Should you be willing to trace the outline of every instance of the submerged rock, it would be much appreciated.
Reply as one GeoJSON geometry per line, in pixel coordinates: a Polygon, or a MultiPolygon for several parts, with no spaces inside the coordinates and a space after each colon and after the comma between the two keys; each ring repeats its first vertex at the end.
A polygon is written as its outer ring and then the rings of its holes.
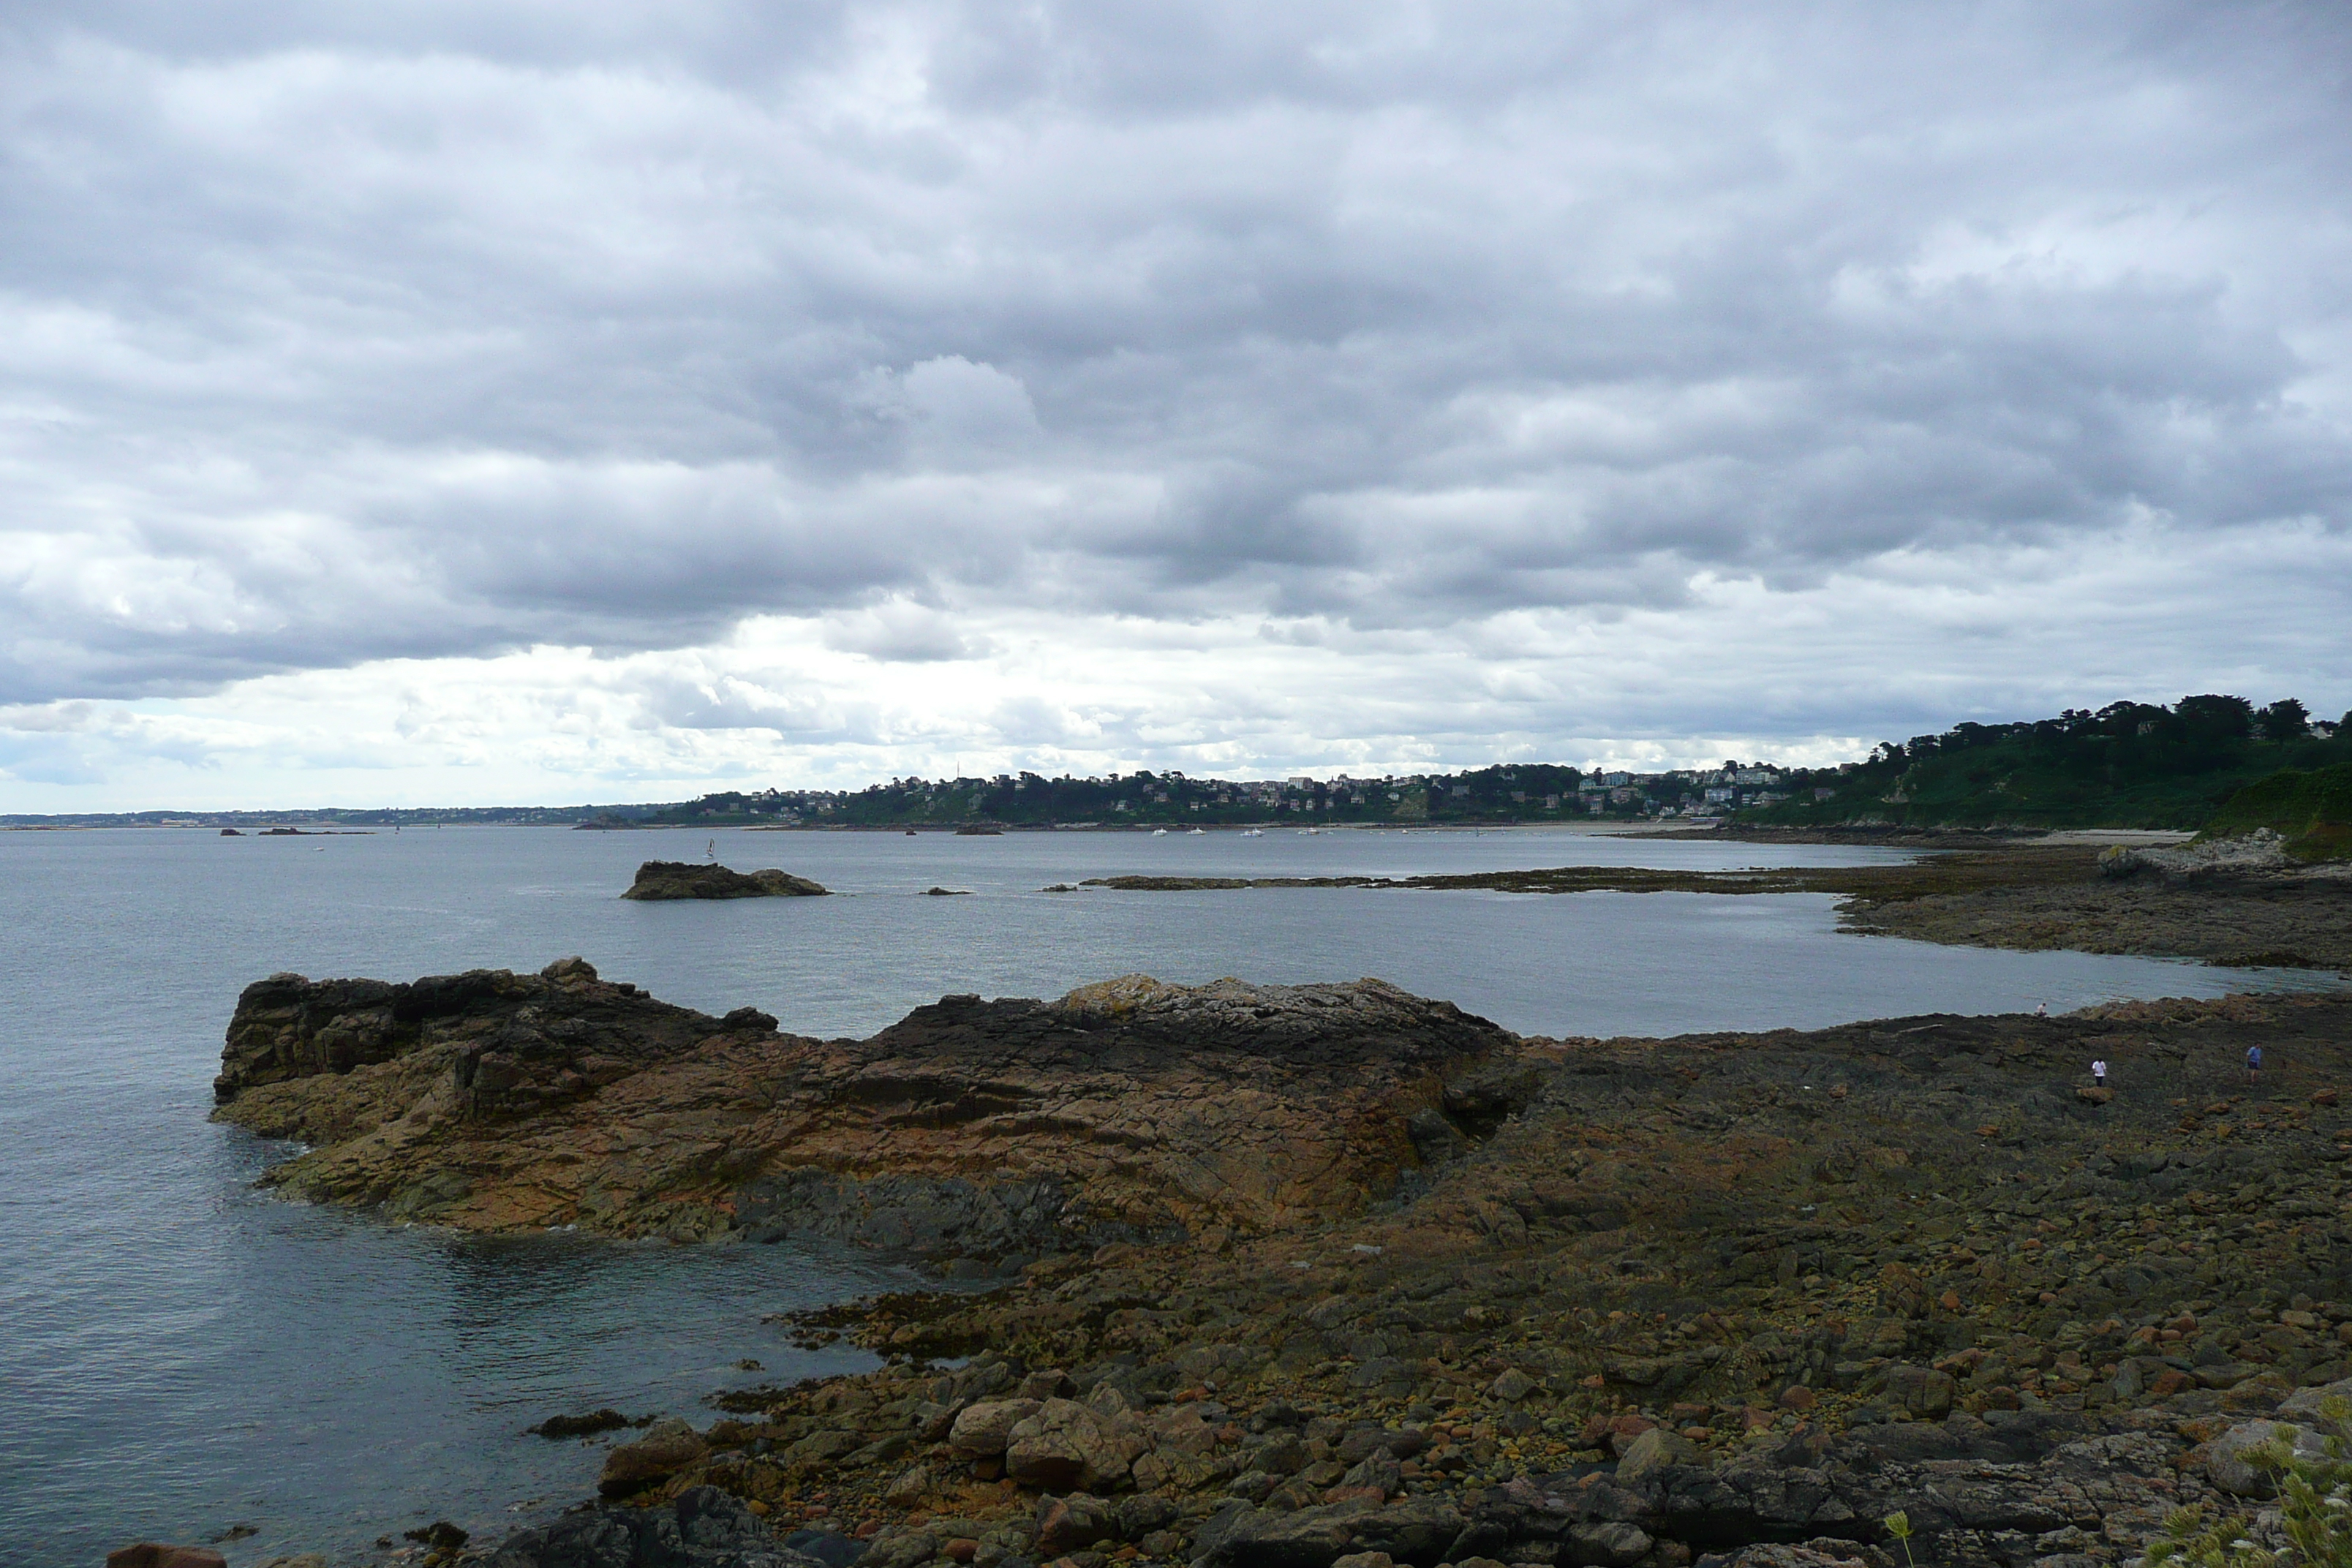
{"type": "Polygon", "coordinates": [[[226,1561],[223,1553],[210,1547],[163,1544],[151,1542],[139,1543],[110,1552],[106,1560],[106,1568],[225,1568],[226,1561]]]}

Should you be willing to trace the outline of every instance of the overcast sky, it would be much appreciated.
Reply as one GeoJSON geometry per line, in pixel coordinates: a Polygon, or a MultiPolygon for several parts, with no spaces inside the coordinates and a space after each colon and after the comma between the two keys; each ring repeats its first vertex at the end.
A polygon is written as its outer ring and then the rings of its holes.
{"type": "Polygon", "coordinates": [[[0,810],[662,799],[742,784],[859,784],[893,774],[1153,767],[1234,775],[1557,761],[1828,760],[1927,729],[2208,689],[2352,705],[2352,16],[2343,5],[1185,3],[1154,5],[249,0],[14,0],[0,23],[0,810]]]}

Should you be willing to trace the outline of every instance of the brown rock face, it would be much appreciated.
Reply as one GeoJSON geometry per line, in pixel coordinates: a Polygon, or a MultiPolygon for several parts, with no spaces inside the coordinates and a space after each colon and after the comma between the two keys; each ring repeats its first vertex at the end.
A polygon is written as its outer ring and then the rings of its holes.
{"type": "Polygon", "coordinates": [[[320,1145],[269,1177],[313,1200],[386,1205],[390,1214],[488,1231],[568,1224],[619,1234],[694,1237],[813,1232],[935,1255],[1004,1257],[1185,1235],[1218,1239],[1355,1212],[1419,1164],[1455,1157],[1517,1103],[1513,1038],[1487,1022],[1374,981],[1304,987],[1171,986],[1139,976],[1083,988],[1056,1002],[946,997],[867,1040],[824,1042],[775,1034],[773,1018],[746,1007],[719,1018],[663,1005],[568,959],[534,976],[486,971],[403,984],[278,976],[248,989],[230,1026],[218,1089],[224,1120],[320,1145]]]}
{"type": "Polygon", "coordinates": [[[153,1542],[141,1542],[109,1552],[106,1561],[107,1568],[225,1568],[226,1560],[222,1552],[208,1547],[171,1545],[153,1542]]]}
{"type": "Polygon", "coordinates": [[[824,896],[829,890],[816,882],[776,869],[762,869],[744,874],[716,864],[646,861],[640,866],[632,887],[621,897],[635,900],[720,900],[764,897],[824,896]]]}
{"type": "Polygon", "coordinates": [[[708,1446],[684,1421],[673,1419],[656,1424],[643,1438],[614,1447],[606,1457],[598,1479],[598,1490],[607,1497],[626,1497],[635,1493],[698,1462],[709,1453],[708,1446]]]}

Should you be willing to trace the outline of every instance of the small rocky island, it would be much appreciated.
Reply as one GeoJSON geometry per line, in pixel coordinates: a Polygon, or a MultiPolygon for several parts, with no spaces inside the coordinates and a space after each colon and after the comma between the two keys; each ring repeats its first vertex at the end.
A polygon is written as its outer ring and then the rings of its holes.
{"type": "Polygon", "coordinates": [[[1532,1039],[1375,981],[1295,987],[1110,981],[1049,1002],[947,996],[865,1041],[800,1038],[750,1007],[718,1017],[666,1005],[568,959],[536,975],[486,972],[402,983],[273,976],[240,999],[217,1084],[223,1119],[314,1146],[269,1173],[289,1193],[483,1232],[571,1224],[613,1235],[742,1241],[806,1232],[880,1246],[990,1289],[886,1297],[799,1315],[809,1342],[852,1340],[884,1359],[877,1372],[721,1395],[718,1421],[662,1420],[583,1458],[601,1505],[512,1535],[481,1559],[499,1568],[698,1563],[950,1568],[1192,1563],[1213,1568],[1893,1568],[1904,1563],[2074,1568],[2133,1562],[2181,1505],[2260,1515],[2268,1483],[2252,1450],[2283,1422],[2320,1432],[2352,1386],[2351,997],[2327,994],[2113,1005],[2060,1017],[1927,1017],[1666,1040],[1532,1039]]]}
{"type": "Polygon", "coordinates": [[[643,862],[630,889],[620,896],[635,900],[720,900],[750,898],[824,896],[830,890],[814,881],[772,868],[740,873],[719,864],[656,861],[643,862]]]}

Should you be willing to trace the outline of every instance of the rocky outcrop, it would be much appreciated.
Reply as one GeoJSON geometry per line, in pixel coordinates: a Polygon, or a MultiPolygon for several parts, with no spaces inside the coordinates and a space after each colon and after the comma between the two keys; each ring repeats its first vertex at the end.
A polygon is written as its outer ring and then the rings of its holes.
{"type": "Polygon", "coordinates": [[[941,1257],[1003,1259],[1171,1237],[1227,1237],[1356,1213],[1433,1162],[1456,1157],[1508,1110],[1514,1041],[1492,1024],[1373,981],[1316,987],[1170,986],[1139,976],[1080,989],[1055,1002],[949,996],[866,1041],[819,1041],[776,1034],[772,1016],[746,1008],[719,1018],[659,1004],[572,959],[534,976],[486,971],[403,984],[278,976],[248,989],[231,1024],[218,1089],[224,1120],[317,1145],[267,1179],[313,1200],[384,1205],[392,1215],[490,1231],[570,1224],[617,1234],[697,1238],[815,1233],[941,1257]]]}
{"type": "Polygon", "coordinates": [[[2268,828],[2258,828],[2242,837],[2199,841],[2179,846],[2145,847],[2112,846],[2102,851],[2097,861],[2101,874],[2107,879],[2121,879],[2147,874],[2162,882],[2184,882],[2278,872],[2290,867],[2283,839],[2268,828]]]}
{"type": "Polygon", "coordinates": [[[635,900],[720,900],[763,897],[824,896],[829,890],[814,881],[772,868],[744,873],[716,864],[646,861],[640,866],[631,888],[620,896],[635,900]]]}

